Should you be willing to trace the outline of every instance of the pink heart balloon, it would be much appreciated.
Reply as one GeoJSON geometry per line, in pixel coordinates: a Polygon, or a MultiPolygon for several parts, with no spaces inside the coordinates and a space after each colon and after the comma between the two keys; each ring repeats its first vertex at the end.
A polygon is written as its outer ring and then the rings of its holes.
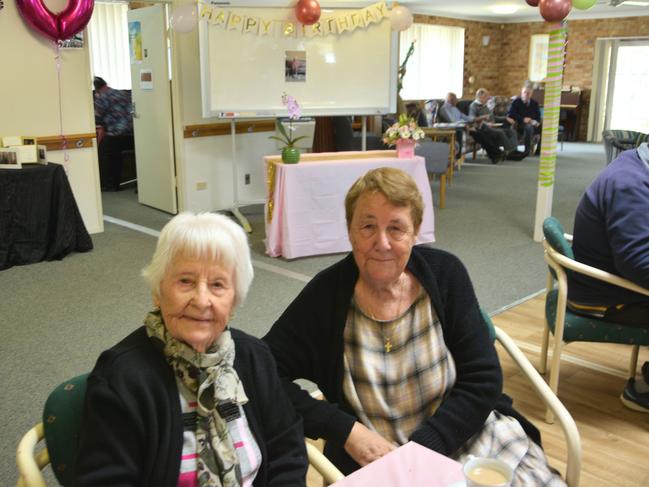
{"type": "Polygon", "coordinates": [[[69,0],[64,10],[58,14],[54,14],[44,5],[43,0],[16,0],[18,8],[24,20],[34,29],[53,41],[56,41],[68,39],[84,29],[91,18],[94,6],[94,0],[69,0]]]}

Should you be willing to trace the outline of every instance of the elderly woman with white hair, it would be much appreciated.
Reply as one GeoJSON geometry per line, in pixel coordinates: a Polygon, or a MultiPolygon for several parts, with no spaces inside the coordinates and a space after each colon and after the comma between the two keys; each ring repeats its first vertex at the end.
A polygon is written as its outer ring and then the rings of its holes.
{"type": "Polygon", "coordinates": [[[264,342],[228,326],[235,307],[244,301],[253,277],[247,237],[240,227],[222,215],[181,213],[174,218],[162,229],[152,261],[142,272],[152,291],[155,309],[147,314],[142,326],[100,356],[89,378],[75,471],[75,485],[166,486],[305,486],[307,463],[302,424],[280,383],[272,356],[264,342]]]}

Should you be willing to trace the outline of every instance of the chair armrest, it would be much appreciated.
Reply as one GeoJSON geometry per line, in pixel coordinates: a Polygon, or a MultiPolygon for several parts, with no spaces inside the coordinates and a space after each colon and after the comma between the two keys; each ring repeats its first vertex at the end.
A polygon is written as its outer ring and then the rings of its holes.
{"type": "Polygon", "coordinates": [[[552,412],[558,420],[566,438],[567,449],[566,470],[565,480],[569,487],[577,487],[579,483],[582,456],[581,439],[575,421],[565,407],[553,392],[531,363],[511,338],[500,328],[495,325],[496,340],[500,343],[527,378],[538,395],[552,412]]]}
{"type": "Polygon", "coordinates": [[[29,485],[31,487],[47,487],[41,471],[42,468],[49,463],[49,454],[46,448],[35,454],[35,447],[44,437],[43,423],[39,423],[28,431],[21,439],[18,445],[16,455],[16,462],[20,477],[18,480],[18,487],[29,485]]]}
{"type": "Polygon", "coordinates": [[[649,297],[649,289],[640,286],[628,280],[616,275],[588,265],[579,262],[563,255],[553,248],[544,240],[544,246],[546,251],[552,259],[563,267],[601,281],[624,288],[649,297]]]}
{"type": "Polygon", "coordinates": [[[307,441],[305,441],[309,463],[323,478],[326,484],[329,485],[334,483],[344,478],[344,476],[326,457],[317,447],[307,441]]]}

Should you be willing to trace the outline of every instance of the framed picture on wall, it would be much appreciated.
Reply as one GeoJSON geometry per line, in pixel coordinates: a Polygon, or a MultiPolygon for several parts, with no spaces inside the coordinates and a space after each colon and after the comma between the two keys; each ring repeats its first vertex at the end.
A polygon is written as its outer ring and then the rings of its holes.
{"type": "Polygon", "coordinates": [[[18,159],[18,155],[16,150],[12,148],[0,148],[0,169],[20,169],[21,165],[18,159]]]}

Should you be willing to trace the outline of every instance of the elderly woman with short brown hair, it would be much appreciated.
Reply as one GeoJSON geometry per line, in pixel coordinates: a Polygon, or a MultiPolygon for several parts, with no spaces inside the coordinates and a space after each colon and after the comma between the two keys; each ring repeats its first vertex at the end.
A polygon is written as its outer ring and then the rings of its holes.
{"type": "Polygon", "coordinates": [[[538,439],[538,431],[521,417],[502,396],[502,374],[496,352],[466,270],[456,256],[428,246],[414,246],[422,219],[424,204],[413,178],[397,168],[378,168],[359,178],[348,192],[345,203],[347,224],[352,253],[318,274],[293,301],[264,338],[274,354],[283,382],[298,412],[303,416],[306,436],[326,439],[325,453],[345,474],[369,463],[410,440],[461,461],[469,454],[500,457],[515,470],[515,485],[564,485],[559,476],[549,468],[541,449],[525,432],[538,439]],[[327,400],[317,400],[291,382],[300,377],[316,383],[327,400]]]}
{"type": "Polygon", "coordinates": [[[162,229],[152,261],[142,272],[153,294],[155,309],[146,316],[144,325],[102,355],[89,376],[74,485],[218,487],[305,485],[307,462],[301,421],[283,390],[270,352],[264,342],[228,326],[235,308],[244,301],[253,277],[253,272],[246,234],[240,227],[223,215],[182,213],[175,217],[162,229]]]}

